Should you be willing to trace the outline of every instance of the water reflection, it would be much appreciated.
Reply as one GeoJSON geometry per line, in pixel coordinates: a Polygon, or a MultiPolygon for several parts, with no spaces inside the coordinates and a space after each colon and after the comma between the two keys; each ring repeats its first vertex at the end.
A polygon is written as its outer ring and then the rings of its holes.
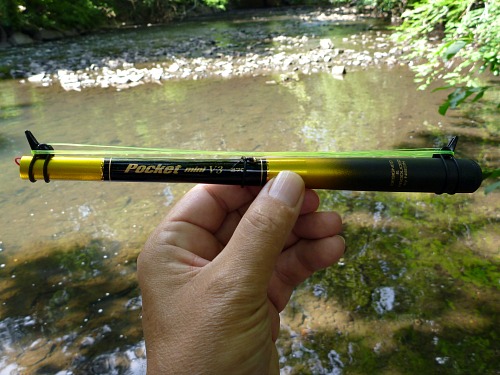
{"type": "MultiPolygon", "coordinates": [[[[423,126],[421,118],[415,110],[415,93],[413,89],[411,74],[407,69],[393,68],[387,71],[381,70],[366,70],[349,74],[341,81],[334,76],[326,74],[304,77],[297,82],[286,83],[285,85],[295,97],[296,102],[304,117],[297,121],[302,125],[301,131],[302,139],[308,149],[327,151],[348,151],[366,149],[368,144],[377,149],[391,147],[403,142],[416,143],[412,141],[413,135],[422,132],[423,126]],[[377,136],[374,137],[373,129],[377,129],[377,136]]],[[[439,99],[434,97],[428,98],[422,97],[418,107],[431,108],[439,99]]],[[[432,116],[431,122],[439,125],[443,119],[430,112],[426,116],[432,116]]]]}

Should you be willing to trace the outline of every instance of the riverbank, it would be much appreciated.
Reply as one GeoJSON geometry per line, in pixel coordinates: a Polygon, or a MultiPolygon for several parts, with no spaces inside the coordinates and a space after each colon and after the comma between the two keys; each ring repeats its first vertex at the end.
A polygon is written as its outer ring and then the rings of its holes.
{"type": "Polygon", "coordinates": [[[182,29],[184,24],[204,26],[207,22],[202,18],[184,23],[123,30],[65,39],[32,46],[6,49],[0,52],[0,76],[20,79],[21,83],[42,86],[60,85],[66,91],[78,91],[94,87],[123,90],[147,83],[161,84],[166,81],[184,79],[194,80],[217,77],[224,78],[264,75],[270,76],[269,84],[296,79],[299,74],[326,72],[341,78],[346,71],[364,68],[374,64],[397,65],[402,52],[390,39],[383,22],[366,14],[360,14],[355,8],[305,9],[285,9],[263,10],[257,12],[228,14],[234,27],[218,27],[216,23],[201,34],[194,35],[178,33],[175,38],[170,37],[174,28],[182,29]],[[334,31],[339,26],[346,28],[357,28],[368,31],[361,36],[354,34],[340,38],[334,31]],[[137,40],[137,34],[146,31],[149,37],[137,40]]]}

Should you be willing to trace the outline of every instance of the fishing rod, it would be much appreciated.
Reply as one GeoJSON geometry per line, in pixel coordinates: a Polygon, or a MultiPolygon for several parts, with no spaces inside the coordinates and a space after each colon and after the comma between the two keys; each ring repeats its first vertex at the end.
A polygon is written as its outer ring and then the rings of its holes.
{"type": "MultiPolygon", "coordinates": [[[[341,153],[253,153],[236,153],[244,156],[225,158],[183,158],[159,156],[151,157],[123,157],[123,152],[116,157],[108,154],[116,154],[108,151],[106,156],[89,156],[80,151],[62,150],[54,150],[54,146],[39,143],[28,129],[25,133],[32,151],[32,156],[23,156],[16,161],[20,167],[20,178],[34,182],[42,178],[47,184],[51,180],[120,181],[143,182],[176,182],[218,184],[249,186],[262,186],[281,171],[286,170],[295,172],[302,177],[307,188],[339,190],[405,192],[427,192],[439,194],[472,193],[478,189],[482,181],[482,172],[480,167],[474,160],[454,158],[454,152],[459,137],[453,137],[449,143],[440,149],[429,149],[423,154],[428,157],[413,157],[411,150],[405,150],[392,157],[371,157],[359,156],[343,157],[341,153]]],[[[154,150],[157,154],[159,149],[139,149],[143,150],[154,150]]],[[[178,151],[178,154],[183,155],[190,153],[178,151]]],[[[368,153],[356,153],[363,156],[368,153]]]]}

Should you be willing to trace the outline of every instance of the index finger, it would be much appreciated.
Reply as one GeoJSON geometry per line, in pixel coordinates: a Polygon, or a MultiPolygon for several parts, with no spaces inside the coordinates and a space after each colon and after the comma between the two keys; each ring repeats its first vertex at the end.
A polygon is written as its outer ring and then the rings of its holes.
{"type": "Polygon", "coordinates": [[[222,224],[229,213],[249,204],[255,197],[260,189],[244,188],[238,186],[216,185],[197,185],[186,194],[175,206],[166,217],[160,226],[169,222],[182,221],[197,226],[213,234],[217,231],[222,224]]]}

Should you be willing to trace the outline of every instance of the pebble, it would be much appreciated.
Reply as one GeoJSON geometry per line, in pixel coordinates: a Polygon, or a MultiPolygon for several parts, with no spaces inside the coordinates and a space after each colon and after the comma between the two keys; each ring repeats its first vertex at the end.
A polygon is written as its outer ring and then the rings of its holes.
{"type": "Polygon", "coordinates": [[[342,75],[346,74],[346,70],[345,66],[341,65],[342,66],[336,66],[332,67],[331,72],[331,74],[335,76],[342,75]]]}
{"type": "Polygon", "coordinates": [[[332,39],[320,39],[319,44],[320,48],[326,50],[334,49],[333,48],[334,46],[332,41],[330,40],[332,39]]]}
{"type": "Polygon", "coordinates": [[[41,83],[45,77],[45,72],[42,72],[42,73],[30,76],[29,78],[28,76],[28,81],[32,83],[41,83]]]}

